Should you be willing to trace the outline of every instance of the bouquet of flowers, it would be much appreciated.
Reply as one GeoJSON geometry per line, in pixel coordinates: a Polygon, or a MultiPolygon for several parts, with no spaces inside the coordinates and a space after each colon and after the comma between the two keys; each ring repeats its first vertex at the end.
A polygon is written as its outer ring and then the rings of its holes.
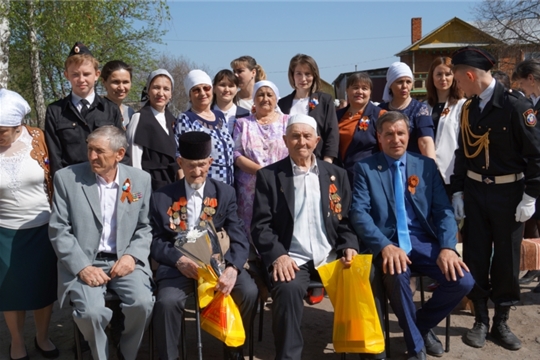
{"type": "Polygon", "coordinates": [[[210,271],[218,278],[223,272],[226,266],[222,250],[218,239],[217,232],[212,221],[213,220],[202,221],[191,230],[180,230],[176,236],[175,247],[184,255],[195,262],[201,267],[210,271]]]}

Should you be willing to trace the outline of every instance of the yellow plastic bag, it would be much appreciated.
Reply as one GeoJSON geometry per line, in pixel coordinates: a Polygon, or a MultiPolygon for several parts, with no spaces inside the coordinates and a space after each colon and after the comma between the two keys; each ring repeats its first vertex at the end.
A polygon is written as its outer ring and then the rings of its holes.
{"type": "Polygon", "coordinates": [[[240,313],[238,308],[231,296],[225,296],[221,293],[218,293],[213,300],[201,313],[201,327],[206,331],[223,342],[228,346],[233,347],[238,347],[244,344],[245,340],[245,333],[240,313]]]}
{"type": "Polygon", "coordinates": [[[365,353],[378,354],[385,350],[384,338],[369,280],[371,268],[372,255],[355,255],[350,269],[344,269],[340,260],[321,266],[318,270],[323,284],[334,307],[334,317],[333,342],[335,351],[339,353],[365,353]]]}
{"type": "Polygon", "coordinates": [[[231,347],[237,347],[243,345],[245,341],[245,333],[240,313],[238,308],[230,295],[225,297],[221,292],[215,292],[215,286],[217,285],[218,279],[213,271],[208,268],[198,268],[198,287],[199,307],[204,309],[201,313],[201,328],[231,347]]]}

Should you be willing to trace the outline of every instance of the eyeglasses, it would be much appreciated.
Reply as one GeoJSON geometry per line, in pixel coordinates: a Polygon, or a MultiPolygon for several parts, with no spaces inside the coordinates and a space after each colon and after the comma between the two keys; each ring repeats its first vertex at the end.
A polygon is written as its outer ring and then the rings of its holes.
{"type": "Polygon", "coordinates": [[[201,87],[195,87],[191,89],[191,92],[195,94],[198,94],[204,91],[205,92],[207,92],[211,91],[212,87],[209,85],[205,85],[201,87]]]}

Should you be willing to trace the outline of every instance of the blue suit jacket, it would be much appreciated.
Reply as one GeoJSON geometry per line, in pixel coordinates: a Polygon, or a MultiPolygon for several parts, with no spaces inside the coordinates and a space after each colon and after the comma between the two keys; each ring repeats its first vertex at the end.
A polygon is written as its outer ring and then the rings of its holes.
{"type": "MultiPolygon", "coordinates": [[[[393,174],[383,153],[381,152],[359,162],[355,166],[355,177],[352,202],[349,214],[351,223],[362,243],[370,249],[376,257],[383,248],[391,244],[398,245],[392,241],[396,233],[396,219],[393,182],[393,174]]],[[[418,176],[419,182],[416,188],[415,194],[408,194],[417,217],[427,236],[438,242],[440,247],[455,250],[457,229],[451,204],[444,189],[443,182],[436,165],[432,159],[412,153],[407,153],[406,166],[407,179],[412,175],[418,176]]]]}

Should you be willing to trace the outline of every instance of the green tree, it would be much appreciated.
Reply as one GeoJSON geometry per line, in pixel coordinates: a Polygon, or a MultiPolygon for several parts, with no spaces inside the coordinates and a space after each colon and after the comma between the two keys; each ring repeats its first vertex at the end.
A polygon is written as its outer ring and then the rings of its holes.
{"type": "Polygon", "coordinates": [[[44,126],[45,105],[69,94],[70,88],[64,77],[64,62],[73,44],[78,41],[83,42],[101,63],[116,59],[121,59],[141,71],[146,71],[153,67],[152,50],[152,43],[160,43],[164,32],[163,27],[170,19],[169,10],[165,0],[140,1],[124,0],[97,0],[89,1],[12,1],[8,18],[10,22],[10,88],[21,93],[27,99],[34,98],[34,107],[38,126],[44,126]]]}

